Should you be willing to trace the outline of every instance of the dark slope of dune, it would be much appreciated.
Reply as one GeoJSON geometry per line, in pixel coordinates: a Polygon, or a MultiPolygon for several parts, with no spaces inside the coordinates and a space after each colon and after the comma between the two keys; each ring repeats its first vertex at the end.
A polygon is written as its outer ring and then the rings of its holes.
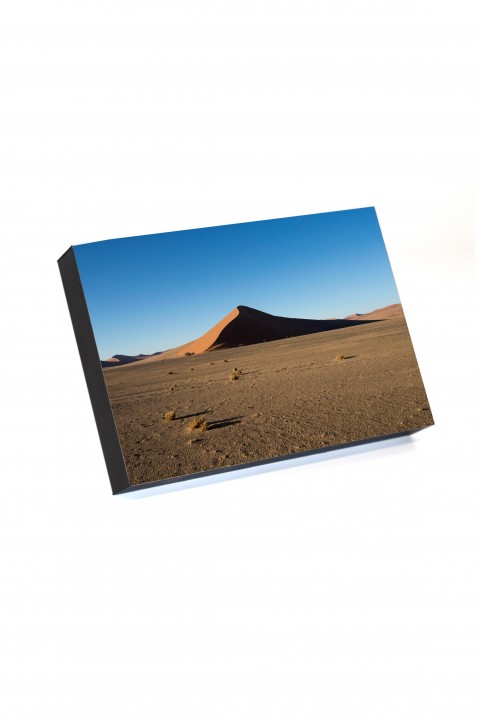
{"type": "Polygon", "coordinates": [[[212,345],[207,349],[212,350],[222,348],[237,347],[241,345],[249,345],[269,341],[279,340],[289,337],[294,337],[356,325],[363,321],[344,319],[320,320],[282,317],[273,315],[245,306],[240,305],[237,309],[239,313],[222,330],[212,345]]]}

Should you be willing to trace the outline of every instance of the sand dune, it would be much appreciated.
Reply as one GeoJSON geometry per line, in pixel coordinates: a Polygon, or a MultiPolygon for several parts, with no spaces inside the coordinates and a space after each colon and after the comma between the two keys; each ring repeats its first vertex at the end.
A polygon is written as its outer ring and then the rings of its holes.
{"type": "MultiPolygon", "coordinates": [[[[116,354],[110,358],[101,361],[102,368],[116,367],[136,362],[143,360],[148,357],[154,357],[143,354],[141,354],[134,356],[120,354],[116,354]]],[[[155,355],[162,354],[160,353],[155,353],[155,355]]]]}
{"type": "Polygon", "coordinates": [[[403,318],[404,316],[402,305],[398,303],[381,308],[375,310],[371,312],[363,314],[355,314],[347,317],[346,319],[353,320],[379,320],[399,318],[403,318]]]}
{"type": "Polygon", "coordinates": [[[237,307],[203,335],[197,339],[167,351],[164,353],[165,357],[178,357],[183,356],[187,353],[199,354],[212,349],[216,346],[218,339],[230,324],[234,322],[239,316],[240,312],[238,307],[237,307]]]}
{"type": "MultiPolygon", "coordinates": [[[[206,333],[195,340],[163,353],[161,359],[164,360],[175,357],[182,357],[189,353],[197,355],[221,349],[239,347],[278,340],[347,327],[370,321],[369,319],[348,318],[342,319],[318,320],[282,317],[269,314],[243,305],[239,305],[206,333]]],[[[144,362],[154,361],[160,358],[146,358],[144,362]]]]}
{"type": "Polygon", "coordinates": [[[379,320],[403,317],[403,312],[400,304],[395,304],[363,315],[357,314],[342,319],[337,318],[318,320],[312,319],[292,318],[272,315],[243,305],[237,307],[199,338],[167,351],[147,356],[134,356],[116,355],[101,364],[105,368],[112,368],[142,360],[142,364],[189,355],[197,355],[221,349],[233,348],[268,342],[354,326],[379,320]]]}

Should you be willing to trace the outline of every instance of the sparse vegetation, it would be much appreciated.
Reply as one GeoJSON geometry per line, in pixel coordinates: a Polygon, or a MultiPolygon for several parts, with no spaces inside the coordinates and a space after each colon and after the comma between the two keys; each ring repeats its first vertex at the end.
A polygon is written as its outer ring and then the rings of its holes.
{"type": "Polygon", "coordinates": [[[172,375],[175,373],[172,371],[168,371],[168,373],[166,374],[172,375]]]}
{"type": "Polygon", "coordinates": [[[176,415],[175,416],[175,411],[171,410],[170,410],[165,413],[164,418],[166,422],[171,422],[175,419],[176,415]]]}
{"type": "Polygon", "coordinates": [[[229,377],[230,381],[234,381],[239,379],[241,372],[235,368],[232,372],[231,372],[229,377]]]}
{"type": "Polygon", "coordinates": [[[208,423],[204,416],[197,417],[197,416],[190,421],[187,428],[191,431],[195,430],[199,430],[203,432],[208,429],[208,423]]]}
{"type": "Polygon", "coordinates": [[[194,355],[196,353],[192,352],[187,352],[183,355],[187,357],[194,355]]]}
{"type": "Polygon", "coordinates": [[[335,359],[336,361],[340,361],[345,359],[347,358],[343,355],[336,355],[335,359]]]}

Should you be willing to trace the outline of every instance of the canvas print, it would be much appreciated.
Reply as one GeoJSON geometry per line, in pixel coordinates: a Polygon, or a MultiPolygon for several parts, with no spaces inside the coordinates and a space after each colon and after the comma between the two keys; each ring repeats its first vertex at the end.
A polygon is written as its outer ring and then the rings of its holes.
{"type": "Polygon", "coordinates": [[[374,207],[360,209],[111,240],[73,246],[74,253],[129,482],[134,486],[265,461],[421,429],[434,423],[374,207]]]}

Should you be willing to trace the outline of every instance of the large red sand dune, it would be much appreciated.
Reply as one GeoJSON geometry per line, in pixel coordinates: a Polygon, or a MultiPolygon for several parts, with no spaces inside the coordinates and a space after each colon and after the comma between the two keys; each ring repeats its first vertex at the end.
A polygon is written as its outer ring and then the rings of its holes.
{"type": "MultiPolygon", "coordinates": [[[[354,318],[322,320],[291,318],[276,316],[245,306],[239,305],[206,333],[197,339],[171,350],[162,353],[161,359],[184,356],[188,353],[199,354],[223,348],[237,347],[243,345],[248,345],[304,335],[351,326],[368,320],[354,318]]],[[[147,358],[142,362],[147,362],[160,358],[147,358]]]]}
{"type": "Polygon", "coordinates": [[[403,316],[401,304],[396,304],[361,315],[352,315],[346,318],[317,320],[311,319],[290,318],[272,315],[243,305],[239,305],[202,336],[190,342],[164,352],[148,356],[131,356],[117,355],[102,363],[103,368],[116,367],[129,363],[136,362],[148,363],[175,357],[182,357],[189,354],[196,355],[221,349],[272,341],[358,325],[364,322],[369,322],[403,316]]]}

